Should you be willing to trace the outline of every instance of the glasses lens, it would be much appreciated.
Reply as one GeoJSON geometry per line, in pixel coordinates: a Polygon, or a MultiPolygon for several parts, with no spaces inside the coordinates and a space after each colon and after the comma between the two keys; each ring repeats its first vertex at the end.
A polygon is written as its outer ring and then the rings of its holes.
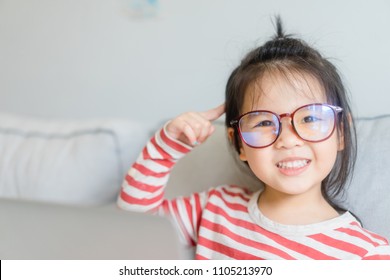
{"type": "Polygon", "coordinates": [[[308,141],[320,141],[325,139],[329,137],[332,133],[334,129],[335,121],[335,114],[332,108],[325,105],[316,104],[314,105],[309,105],[298,110],[294,115],[293,123],[296,131],[301,138],[308,141]]]}
{"type": "Polygon", "coordinates": [[[239,126],[242,138],[245,143],[250,146],[255,147],[264,147],[269,145],[273,143],[276,139],[278,135],[279,129],[279,121],[277,116],[272,113],[268,112],[259,111],[247,114],[242,117],[239,122],[239,126]]]}

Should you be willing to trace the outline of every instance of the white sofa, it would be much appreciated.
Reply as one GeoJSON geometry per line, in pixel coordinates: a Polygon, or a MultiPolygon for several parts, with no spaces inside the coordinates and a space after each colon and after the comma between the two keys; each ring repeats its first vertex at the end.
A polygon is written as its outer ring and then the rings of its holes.
{"type": "MultiPolygon", "coordinates": [[[[110,245],[126,230],[127,240],[137,239],[138,243],[151,243],[150,239],[138,241],[140,232],[135,229],[132,237],[131,219],[111,224],[113,220],[126,214],[116,208],[115,201],[127,169],[136,158],[147,140],[159,126],[120,119],[103,120],[47,120],[1,113],[0,122],[0,259],[56,259],[60,258],[111,259],[137,258],[138,255],[123,253],[113,250],[110,245]],[[85,212],[98,213],[100,218],[98,222],[104,230],[108,243],[97,253],[76,244],[84,244],[86,239],[94,247],[93,234],[86,230],[73,231],[74,235],[61,238],[62,230],[71,227],[82,227],[87,224],[85,212]],[[31,217],[25,214],[38,205],[42,208],[31,217]],[[24,241],[29,232],[33,233],[33,242],[24,241]],[[61,239],[48,243],[47,238],[53,235],[61,239]],[[71,213],[70,219],[64,219],[64,211],[71,213]],[[21,208],[25,210],[15,211],[21,208]]],[[[366,228],[390,238],[390,173],[387,168],[390,164],[390,116],[379,116],[375,118],[359,119],[357,123],[358,139],[358,156],[354,177],[343,198],[343,204],[360,218],[366,228]]],[[[167,188],[167,196],[172,197],[202,190],[209,187],[226,183],[244,184],[256,188],[261,186],[236,158],[227,143],[223,121],[219,119],[216,123],[217,129],[213,136],[202,145],[195,149],[175,166],[167,188]]],[[[166,255],[153,252],[139,255],[140,258],[173,258],[166,250],[166,255]]],[[[183,248],[183,257],[192,256],[183,248]]],[[[137,219],[147,220],[147,216],[139,215],[137,219]]],[[[155,228],[148,228],[152,233],[155,228]]],[[[147,252],[147,244],[143,244],[147,252]]]]}

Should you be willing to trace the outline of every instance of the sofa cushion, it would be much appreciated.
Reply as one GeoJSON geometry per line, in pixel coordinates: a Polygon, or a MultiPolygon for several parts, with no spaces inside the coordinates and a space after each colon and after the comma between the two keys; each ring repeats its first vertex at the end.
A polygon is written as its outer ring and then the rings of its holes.
{"type": "Polygon", "coordinates": [[[114,202],[125,173],[138,154],[147,138],[145,126],[135,122],[120,120],[85,120],[81,121],[47,120],[3,113],[0,117],[0,196],[8,198],[20,198],[70,204],[80,204],[87,205],[114,202]]]}
{"type": "Polygon", "coordinates": [[[385,236],[390,240],[390,174],[389,170],[390,162],[390,115],[367,118],[361,118],[356,121],[358,145],[358,154],[355,169],[351,183],[346,192],[346,207],[359,217],[365,227],[385,236]]]}

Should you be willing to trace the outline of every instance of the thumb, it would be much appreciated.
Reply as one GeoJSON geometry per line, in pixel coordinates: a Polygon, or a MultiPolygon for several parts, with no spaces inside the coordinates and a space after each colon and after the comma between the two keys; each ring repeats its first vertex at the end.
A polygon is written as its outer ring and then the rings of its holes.
{"type": "Polygon", "coordinates": [[[210,121],[213,121],[219,118],[225,111],[225,103],[224,103],[220,105],[219,106],[209,110],[202,112],[200,112],[200,115],[204,117],[206,119],[210,121]]]}

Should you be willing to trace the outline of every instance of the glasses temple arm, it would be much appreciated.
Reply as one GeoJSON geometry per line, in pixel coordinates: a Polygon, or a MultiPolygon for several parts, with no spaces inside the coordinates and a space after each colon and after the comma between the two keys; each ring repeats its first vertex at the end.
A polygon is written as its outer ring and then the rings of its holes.
{"type": "Polygon", "coordinates": [[[330,107],[337,113],[341,113],[343,110],[344,109],[338,106],[329,105],[329,107],[330,107]]]}
{"type": "Polygon", "coordinates": [[[230,123],[231,126],[235,126],[238,122],[238,120],[231,120],[230,123]]]}

